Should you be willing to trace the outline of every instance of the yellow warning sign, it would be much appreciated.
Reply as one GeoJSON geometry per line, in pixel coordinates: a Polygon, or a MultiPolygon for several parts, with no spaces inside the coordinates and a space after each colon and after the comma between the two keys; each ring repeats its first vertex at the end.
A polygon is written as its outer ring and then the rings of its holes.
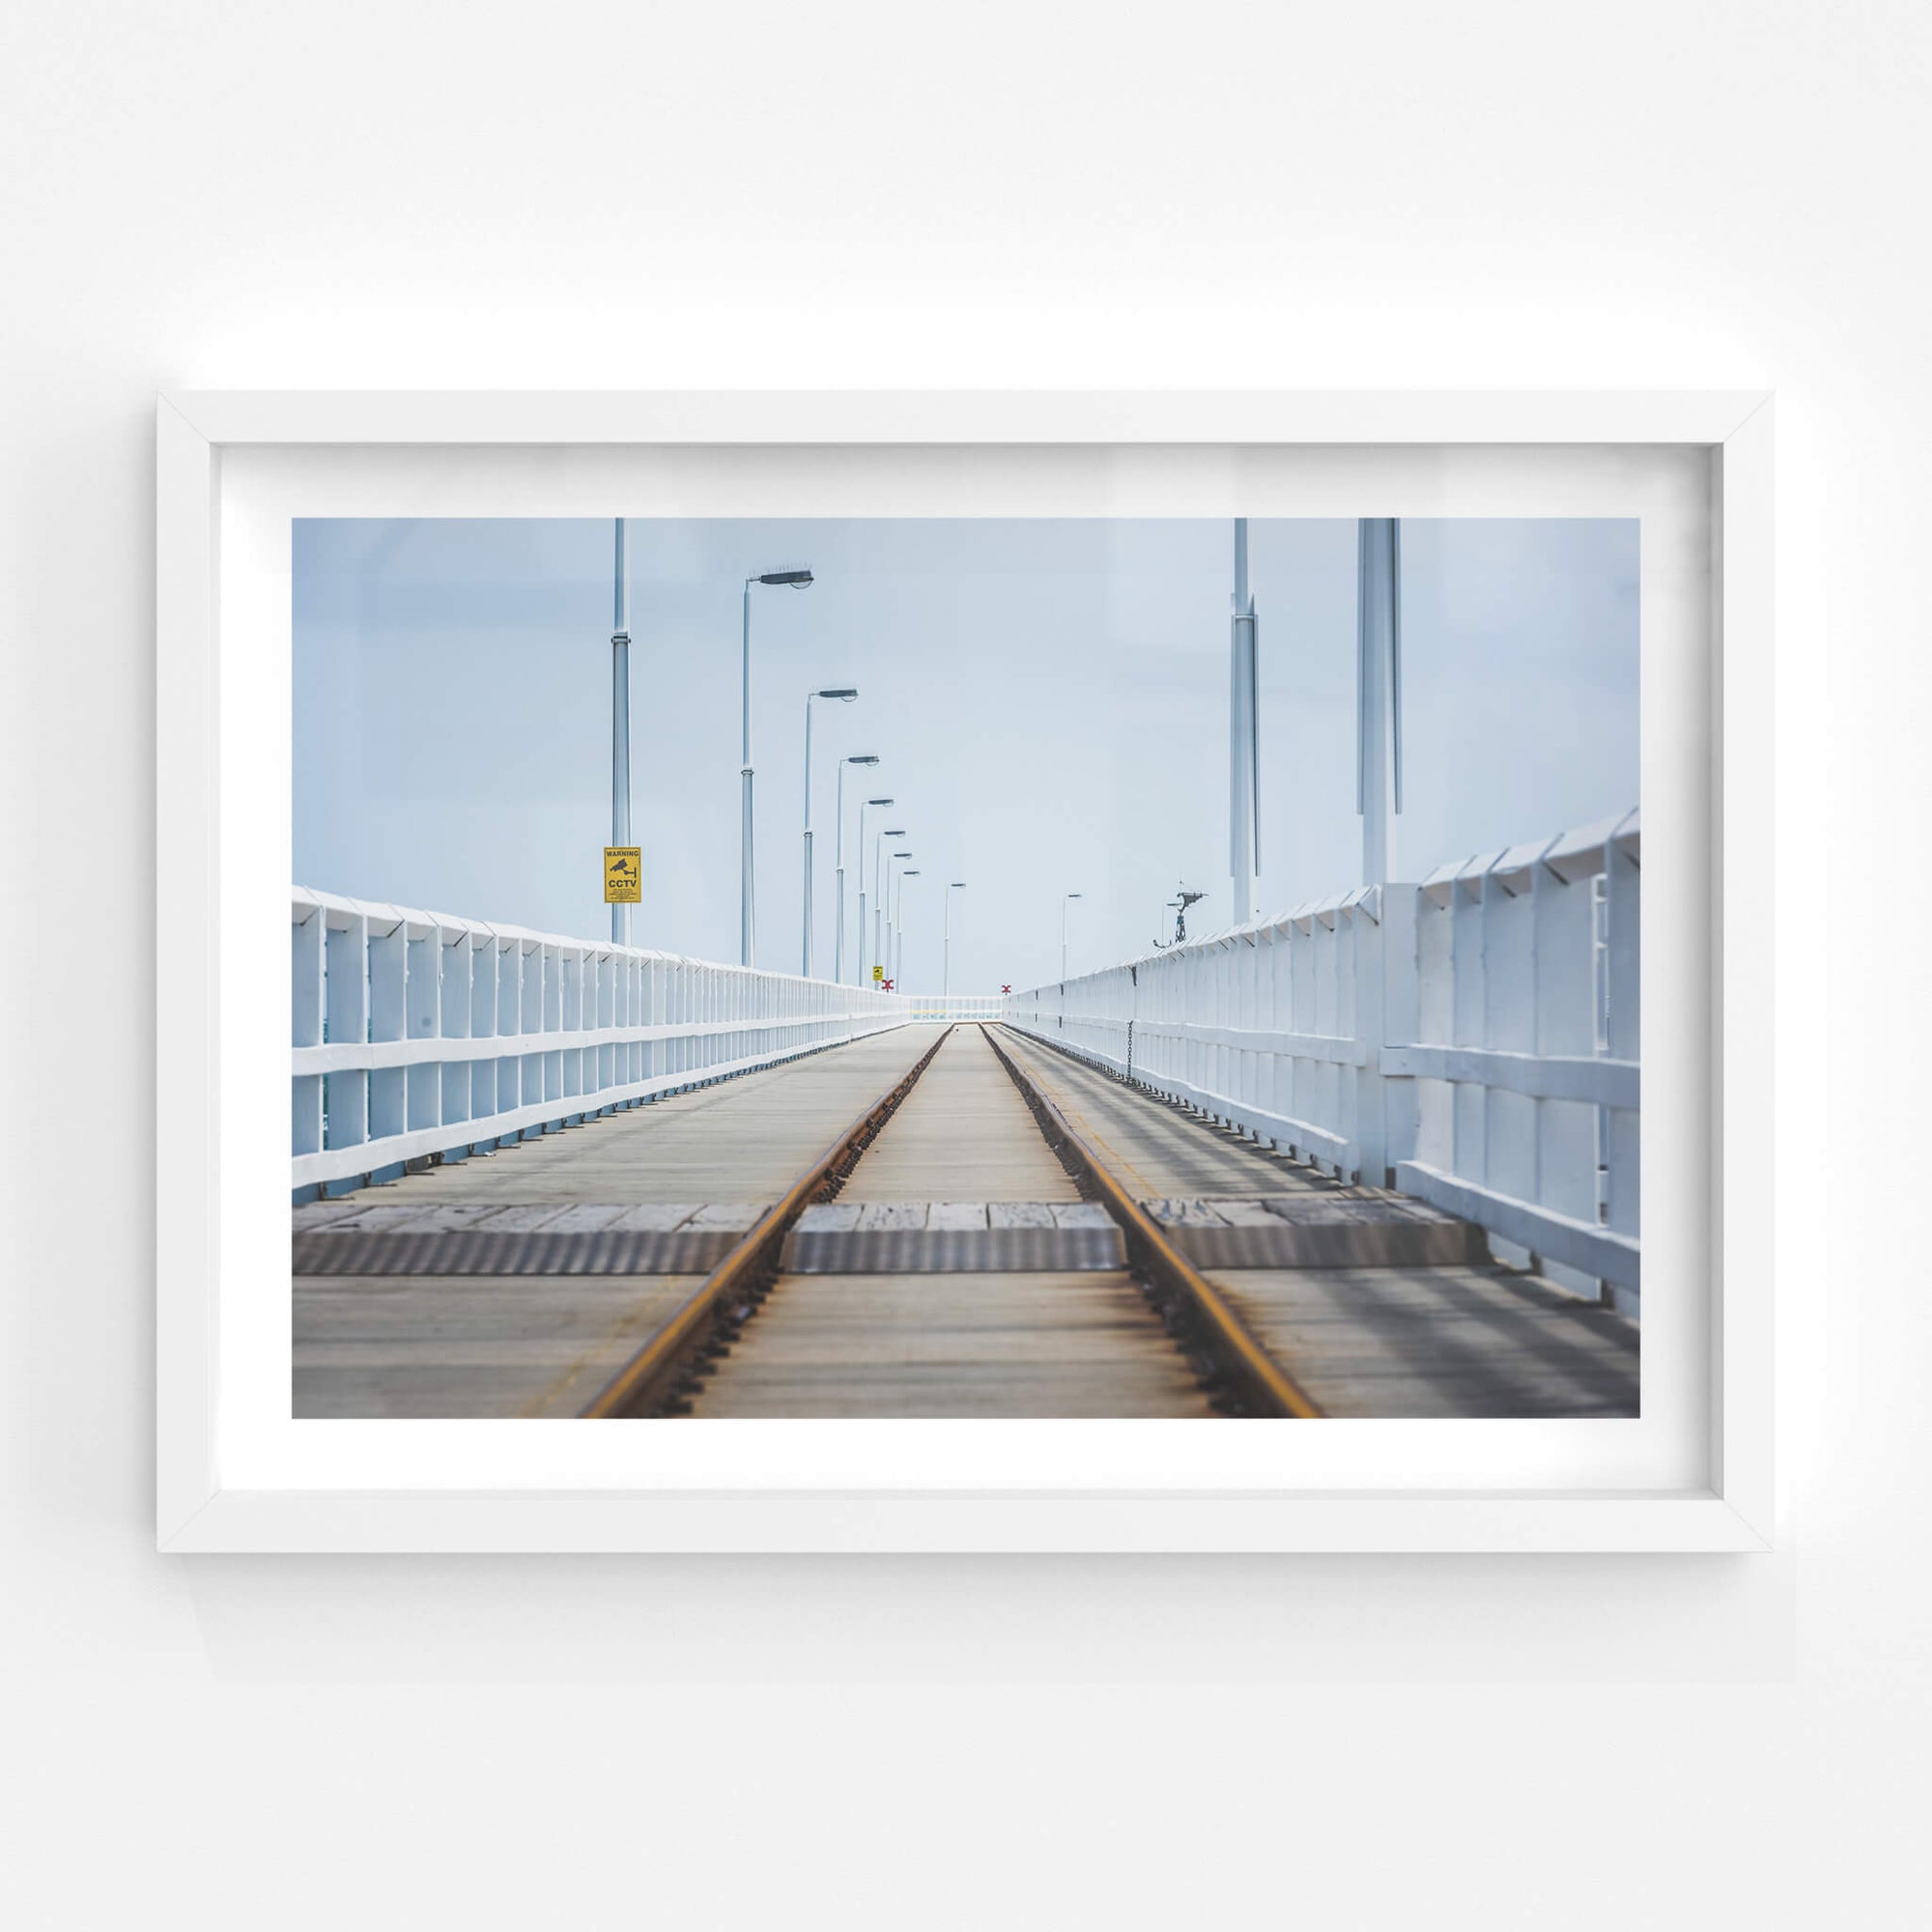
{"type": "Polygon", "coordinates": [[[872,978],[875,984],[883,981],[884,977],[882,964],[875,963],[872,968],[872,978]]]}
{"type": "Polygon", "coordinates": [[[640,863],[640,848],[605,846],[604,851],[604,898],[607,903],[641,903],[640,863]]]}

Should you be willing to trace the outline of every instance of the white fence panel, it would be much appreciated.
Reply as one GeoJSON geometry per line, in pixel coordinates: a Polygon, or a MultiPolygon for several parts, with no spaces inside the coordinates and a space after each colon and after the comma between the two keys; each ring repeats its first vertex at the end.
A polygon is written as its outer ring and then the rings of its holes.
{"type": "Polygon", "coordinates": [[[1006,1021],[1337,1176],[1398,1187],[1483,1225],[1507,1260],[1525,1261],[1634,1315],[1640,1301],[1639,1122],[1640,821],[1636,813],[1444,867],[1422,883],[1368,888],[1099,972],[1008,997],[1006,1021]]]}
{"type": "Polygon", "coordinates": [[[923,1018],[996,1016],[1001,1001],[915,1002],[903,996],[466,921],[298,889],[292,895],[292,1185],[297,1197],[346,1191],[429,1156],[450,1159],[923,1018]],[[980,1006],[986,1013],[937,1009],[980,1006]]]}

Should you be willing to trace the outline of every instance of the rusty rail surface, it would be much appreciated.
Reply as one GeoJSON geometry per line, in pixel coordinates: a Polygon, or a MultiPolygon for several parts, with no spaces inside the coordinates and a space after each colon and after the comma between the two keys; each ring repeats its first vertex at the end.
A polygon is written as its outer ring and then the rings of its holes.
{"type": "Polygon", "coordinates": [[[1250,1414],[1313,1419],[1323,1412],[1258,1341],[1212,1284],[1187,1261],[1060,1109],[1002,1046],[993,1028],[981,1027],[982,1032],[1033,1112],[1048,1141],[1077,1179],[1087,1183],[1123,1230],[1131,1260],[1156,1290],[1179,1309],[1209,1354],[1215,1371],[1229,1382],[1250,1414]]]}
{"type": "Polygon", "coordinates": [[[674,1398],[679,1384],[712,1349],[724,1346],[754,1311],[777,1266],[783,1241],[795,1220],[834,1182],[841,1180],[910,1091],[953,1030],[950,1025],[912,1067],[825,1149],[783,1195],[724,1258],[668,1325],[650,1339],[582,1413],[585,1419],[627,1418],[652,1414],[674,1398]]]}

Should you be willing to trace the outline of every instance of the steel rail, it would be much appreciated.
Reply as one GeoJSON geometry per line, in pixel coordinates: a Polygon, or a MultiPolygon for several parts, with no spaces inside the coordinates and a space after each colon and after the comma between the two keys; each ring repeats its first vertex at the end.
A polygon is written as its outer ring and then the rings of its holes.
{"type": "Polygon", "coordinates": [[[734,1303],[733,1294],[743,1294],[753,1310],[763,1291],[760,1277],[776,1268],[781,1250],[793,1223],[835,1179],[841,1179],[924,1071],[953,1029],[949,1025],[919,1062],[842,1131],[716,1266],[668,1323],[650,1338],[582,1412],[582,1419],[631,1418],[647,1413],[669,1398],[734,1303]]]}
{"type": "Polygon", "coordinates": [[[1205,1335],[1216,1365],[1254,1413],[1315,1420],[1323,1412],[1263,1347],[1216,1289],[1179,1250],[1047,1094],[1001,1045],[992,1027],[980,1029],[1061,1156],[1089,1184],[1123,1231],[1130,1256],[1158,1291],[1170,1295],[1196,1321],[1205,1335]]]}

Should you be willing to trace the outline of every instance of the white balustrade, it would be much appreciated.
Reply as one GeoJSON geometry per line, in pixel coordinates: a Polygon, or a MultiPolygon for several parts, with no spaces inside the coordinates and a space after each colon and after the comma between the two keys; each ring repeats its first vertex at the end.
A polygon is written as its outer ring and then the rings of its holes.
{"type": "Polygon", "coordinates": [[[292,896],[293,1186],[298,1200],[396,1175],[412,1159],[461,1157],[581,1120],[937,1014],[904,996],[359,901],[297,888],[292,896]]]}
{"type": "Polygon", "coordinates": [[[1484,1226],[1501,1257],[1525,1261],[1634,1315],[1639,1307],[1640,825],[1635,813],[1442,868],[1421,882],[1367,888],[1005,1000],[1005,1021],[1342,1178],[1397,1187],[1484,1226]]]}

